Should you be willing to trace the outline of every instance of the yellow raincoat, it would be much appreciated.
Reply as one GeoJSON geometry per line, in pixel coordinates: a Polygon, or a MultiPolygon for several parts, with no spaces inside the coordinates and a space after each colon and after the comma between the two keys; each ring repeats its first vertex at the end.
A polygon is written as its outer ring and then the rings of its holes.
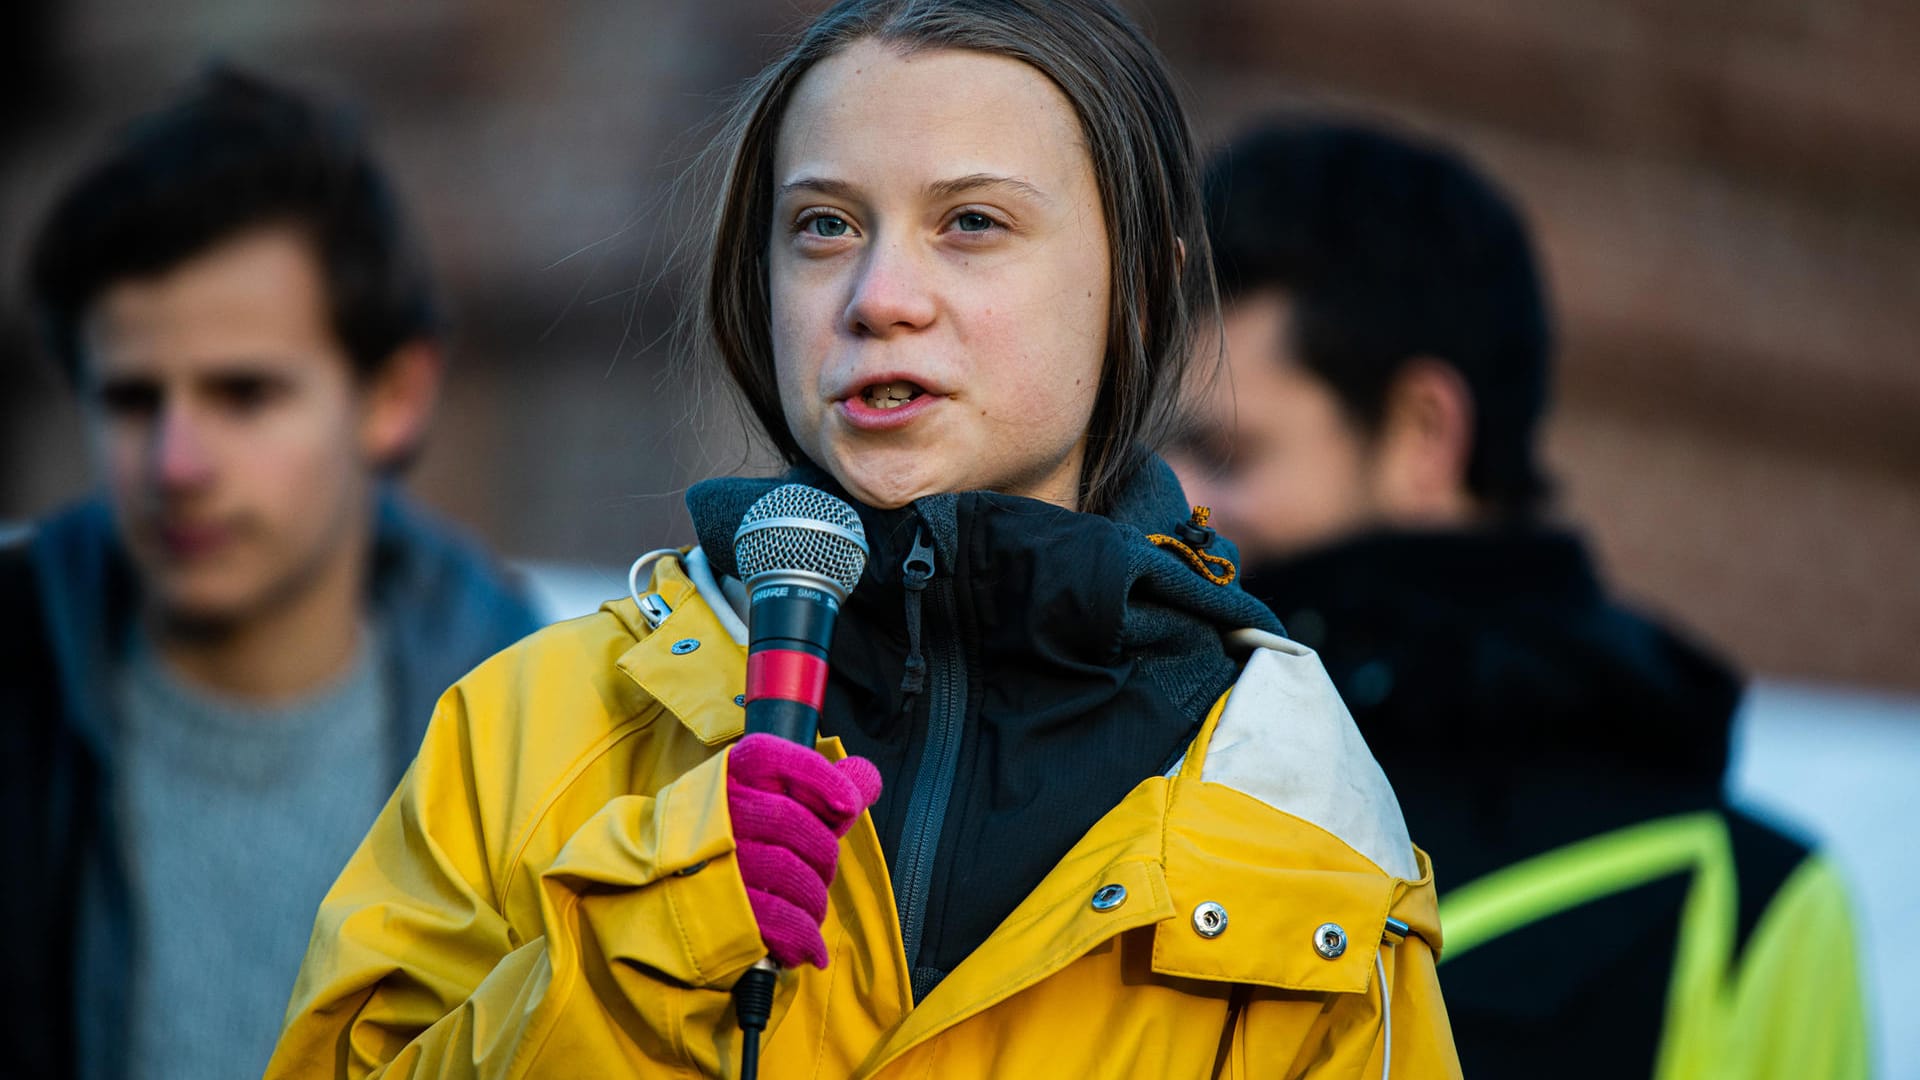
{"type": "MultiPolygon", "coordinates": [[[[655,630],[629,599],[539,633],[481,666],[444,695],[415,763],[323,904],[268,1077],[735,1076],[740,1042],[727,989],[764,951],[734,860],[725,796],[725,748],[742,734],[743,712],[727,689],[743,685],[745,654],[680,564],[657,563],[652,588],[673,610],[655,630]]],[[[1144,780],[1090,830],[993,934],[915,1006],[886,865],[869,818],[844,838],[824,931],[830,967],[784,972],[762,1054],[762,1077],[1378,1077],[1454,1077],[1460,1074],[1435,974],[1437,906],[1426,855],[1398,845],[1415,880],[1397,879],[1329,829],[1356,813],[1338,799],[1303,799],[1320,826],[1204,775],[1226,758],[1209,747],[1230,708],[1218,705],[1172,775],[1144,780]]],[[[1405,836],[1388,793],[1389,835],[1405,836]]],[[[1321,752],[1348,736],[1330,727],[1321,752]]]]}

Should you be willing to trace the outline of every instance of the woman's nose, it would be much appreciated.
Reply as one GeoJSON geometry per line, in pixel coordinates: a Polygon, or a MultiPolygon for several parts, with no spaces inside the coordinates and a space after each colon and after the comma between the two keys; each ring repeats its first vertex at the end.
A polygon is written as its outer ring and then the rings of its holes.
{"type": "Polygon", "coordinates": [[[937,308],[926,268],[907,243],[877,243],[870,247],[856,277],[845,315],[848,328],[856,334],[881,338],[922,329],[933,322],[937,308]]]}

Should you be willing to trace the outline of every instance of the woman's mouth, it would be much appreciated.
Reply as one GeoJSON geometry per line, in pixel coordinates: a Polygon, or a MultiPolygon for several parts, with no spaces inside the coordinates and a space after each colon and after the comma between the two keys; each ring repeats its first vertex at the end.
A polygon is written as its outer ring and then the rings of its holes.
{"type": "Polygon", "coordinates": [[[896,380],[890,382],[872,385],[863,389],[861,395],[866,405],[872,408],[884,410],[897,409],[925,393],[918,385],[904,380],[896,380]]]}
{"type": "Polygon", "coordinates": [[[839,402],[841,415],[854,428],[866,431],[885,431],[903,427],[942,400],[943,396],[909,380],[894,379],[866,385],[859,392],[839,402]]]}

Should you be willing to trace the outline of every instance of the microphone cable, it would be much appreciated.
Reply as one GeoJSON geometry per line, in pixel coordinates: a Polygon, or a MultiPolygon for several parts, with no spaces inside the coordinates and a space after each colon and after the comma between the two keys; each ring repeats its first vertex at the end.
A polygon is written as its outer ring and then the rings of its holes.
{"type": "Polygon", "coordinates": [[[740,1080],[757,1080],[761,1036],[769,1020],[777,981],[778,969],[769,959],[755,964],[737,980],[731,994],[741,1035],[740,1080]]]}

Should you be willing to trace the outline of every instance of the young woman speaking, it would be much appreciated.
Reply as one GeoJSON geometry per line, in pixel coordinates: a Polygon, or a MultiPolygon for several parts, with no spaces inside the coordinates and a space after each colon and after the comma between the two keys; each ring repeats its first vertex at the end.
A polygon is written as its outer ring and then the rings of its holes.
{"type": "Polygon", "coordinates": [[[730,163],[714,217],[705,310],[710,342],[767,434],[793,465],[787,478],[712,480],[687,498],[700,547],[652,562],[634,597],[536,635],[486,663],[446,693],[414,766],[323,905],[270,1077],[734,1075],[741,1061],[733,986],[769,954],[781,965],[758,1069],[764,1077],[1452,1077],[1458,1070],[1433,967],[1440,942],[1429,866],[1409,842],[1393,796],[1312,654],[1283,639],[1272,615],[1232,584],[1233,557],[1151,452],[1214,301],[1189,131],[1158,55],[1130,22],[1102,0],[847,0],[825,13],[748,89],[726,137],[730,163]],[[815,749],[743,732],[746,658],[734,535],[748,509],[778,484],[799,481],[847,500],[871,552],[837,619],[815,749]]]}

